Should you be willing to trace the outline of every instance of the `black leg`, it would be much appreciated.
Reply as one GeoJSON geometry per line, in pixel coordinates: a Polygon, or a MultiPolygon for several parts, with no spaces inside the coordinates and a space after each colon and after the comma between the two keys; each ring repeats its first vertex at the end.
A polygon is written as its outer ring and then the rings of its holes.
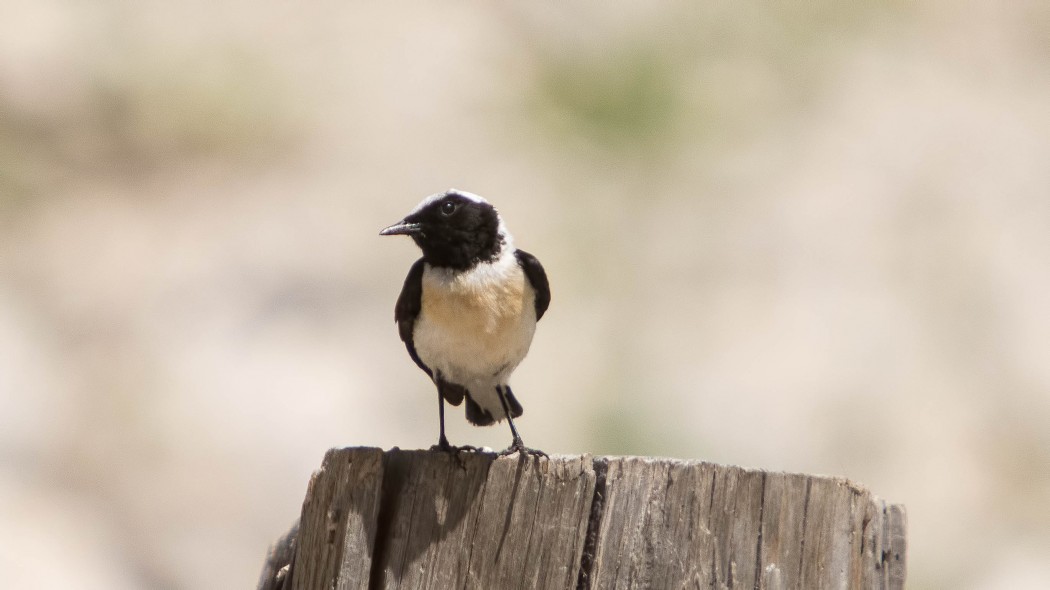
{"type": "Polygon", "coordinates": [[[439,436],[438,449],[445,451],[451,451],[452,447],[448,441],[445,433],[444,416],[444,409],[445,403],[440,391],[438,389],[439,411],[439,436]]]}
{"type": "Polygon", "coordinates": [[[517,431],[513,421],[503,387],[497,385],[496,390],[512,433],[513,440],[511,446],[498,454],[503,455],[510,455],[515,453],[528,454],[547,457],[546,453],[540,450],[526,447],[517,431]]]}
{"type": "Polygon", "coordinates": [[[430,451],[441,451],[457,455],[461,451],[477,451],[475,447],[469,445],[459,446],[459,447],[451,445],[448,441],[445,433],[444,414],[445,401],[443,397],[440,389],[438,390],[439,410],[439,440],[437,444],[431,447],[430,451]]]}

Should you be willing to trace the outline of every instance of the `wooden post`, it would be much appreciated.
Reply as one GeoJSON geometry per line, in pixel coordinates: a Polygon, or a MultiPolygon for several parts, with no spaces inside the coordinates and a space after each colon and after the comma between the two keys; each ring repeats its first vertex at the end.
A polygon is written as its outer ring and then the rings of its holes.
{"type": "Polygon", "coordinates": [[[368,590],[414,588],[532,589],[695,588],[798,589],[901,589],[905,578],[905,515],[902,505],[888,505],[864,489],[841,478],[767,472],[693,461],[637,457],[559,456],[541,459],[463,453],[457,458],[438,452],[354,448],[329,451],[309,485],[299,525],[272,547],[258,587],[265,590],[368,590]]]}

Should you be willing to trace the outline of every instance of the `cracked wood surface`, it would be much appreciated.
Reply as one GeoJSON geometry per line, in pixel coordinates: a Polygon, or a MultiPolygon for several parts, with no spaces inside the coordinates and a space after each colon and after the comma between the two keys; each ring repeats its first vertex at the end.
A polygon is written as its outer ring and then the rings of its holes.
{"type": "Polygon", "coordinates": [[[297,535],[291,534],[272,549],[258,587],[269,589],[395,589],[408,588],[535,589],[677,588],[820,589],[828,588],[903,589],[905,572],[905,520],[903,506],[886,504],[861,487],[839,478],[768,472],[694,461],[633,457],[555,456],[550,460],[461,453],[459,460],[440,452],[353,448],[330,451],[310,483],[297,535]]]}

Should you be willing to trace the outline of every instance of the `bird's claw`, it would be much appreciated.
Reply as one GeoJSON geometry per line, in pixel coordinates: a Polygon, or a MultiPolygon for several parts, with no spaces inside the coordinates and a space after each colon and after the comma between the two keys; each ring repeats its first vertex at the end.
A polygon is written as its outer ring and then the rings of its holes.
{"type": "Polygon", "coordinates": [[[541,450],[526,447],[520,438],[516,438],[508,448],[498,453],[499,456],[508,456],[519,452],[522,456],[531,455],[538,458],[539,457],[549,458],[548,454],[541,450]]]}
{"type": "Polygon", "coordinates": [[[454,446],[448,443],[447,439],[443,439],[429,449],[432,452],[442,452],[447,453],[453,457],[460,466],[465,469],[465,465],[461,456],[460,453],[467,452],[477,453],[479,449],[471,445],[454,446]]]}

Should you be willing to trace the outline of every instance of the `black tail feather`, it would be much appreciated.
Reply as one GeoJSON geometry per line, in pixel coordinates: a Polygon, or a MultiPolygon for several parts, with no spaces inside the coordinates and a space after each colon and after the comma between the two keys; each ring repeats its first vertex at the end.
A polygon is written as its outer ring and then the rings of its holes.
{"type": "Polygon", "coordinates": [[[465,396],[469,396],[467,390],[462,386],[445,381],[439,377],[437,381],[437,385],[440,395],[453,406],[459,406],[462,402],[465,396]]]}
{"type": "MultiPolygon", "coordinates": [[[[485,426],[490,425],[497,421],[506,418],[502,415],[495,417],[487,410],[482,408],[472,397],[470,392],[459,386],[448,384],[452,387],[458,388],[462,395],[466,400],[466,406],[465,411],[467,420],[476,426],[485,426]]],[[[523,414],[523,408],[512,392],[509,386],[504,386],[505,396],[512,418],[517,418],[523,414]]],[[[453,405],[458,405],[458,400],[453,405]]]]}
{"type": "Polygon", "coordinates": [[[514,395],[509,386],[504,386],[505,395],[511,414],[511,418],[517,418],[523,414],[523,407],[514,395]]]}
{"type": "Polygon", "coordinates": [[[466,405],[465,412],[467,420],[476,426],[485,426],[493,424],[495,420],[492,415],[488,411],[481,408],[468,393],[466,395],[466,405]]]}

